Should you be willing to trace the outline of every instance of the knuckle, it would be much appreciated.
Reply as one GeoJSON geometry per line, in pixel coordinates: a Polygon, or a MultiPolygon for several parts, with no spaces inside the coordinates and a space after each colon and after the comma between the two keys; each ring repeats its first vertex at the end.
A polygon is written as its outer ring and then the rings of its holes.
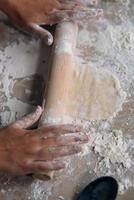
{"type": "Polygon", "coordinates": [[[17,166],[16,166],[19,172],[26,174],[28,171],[29,173],[29,166],[28,162],[29,164],[28,160],[25,159],[23,160],[22,161],[17,163],[17,166]]]}
{"type": "Polygon", "coordinates": [[[26,146],[25,144],[26,148],[25,150],[26,152],[27,153],[36,153],[39,149],[40,151],[41,145],[39,141],[36,137],[32,136],[32,138],[31,136],[27,142],[26,140],[26,146]]]}
{"type": "Polygon", "coordinates": [[[52,152],[50,155],[50,156],[49,160],[53,161],[56,157],[55,153],[52,152]]]}
{"type": "Polygon", "coordinates": [[[36,154],[41,148],[40,144],[38,143],[34,143],[30,145],[29,152],[33,154],[36,154]]]}
{"type": "Polygon", "coordinates": [[[47,164],[35,164],[37,165],[33,165],[31,168],[32,171],[37,173],[38,172],[43,172],[49,169],[50,168],[45,165],[47,164]]]}
{"type": "Polygon", "coordinates": [[[54,138],[53,136],[53,141],[56,145],[57,144],[61,141],[60,140],[61,137],[60,136],[56,136],[54,138]]]}
{"type": "Polygon", "coordinates": [[[50,152],[51,153],[46,153],[41,151],[38,155],[37,155],[40,160],[40,156],[44,161],[50,161],[54,160],[55,156],[54,157],[54,153],[50,152]]]}
{"type": "Polygon", "coordinates": [[[39,165],[37,166],[37,170],[41,171],[45,171],[46,169],[45,163],[44,165],[39,165]]]}

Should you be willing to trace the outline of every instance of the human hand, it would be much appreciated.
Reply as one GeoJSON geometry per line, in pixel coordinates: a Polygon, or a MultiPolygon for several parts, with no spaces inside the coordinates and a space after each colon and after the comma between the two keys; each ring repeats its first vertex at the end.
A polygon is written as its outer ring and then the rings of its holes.
{"type": "Polygon", "coordinates": [[[7,14],[10,19],[18,28],[33,35],[37,35],[45,40],[46,44],[51,45],[53,42],[53,37],[51,33],[40,26],[41,25],[52,25],[57,23],[65,19],[70,17],[75,12],[76,12],[81,9],[81,5],[80,0],[35,0],[37,1],[29,0],[0,0],[0,9],[7,14]]]}
{"type": "Polygon", "coordinates": [[[11,174],[18,175],[22,175],[34,173],[45,173],[62,169],[66,166],[62,159],[59,161],[56,159],[60,158],[78,153],[82,151],[82,148],[80,144],[88,143],[88,136],[84,132],[84,130],[80,127],[75,127],[71,125],[51,126],[47,126],[43,128],[32,130],[25,130],[29,127],[35,123],[40,117],[42,113],[42,109],[39,105],[34,113],[32,113],[10,125],[7,127],[0,129],[0,171],[7,172],[11,174]]]}

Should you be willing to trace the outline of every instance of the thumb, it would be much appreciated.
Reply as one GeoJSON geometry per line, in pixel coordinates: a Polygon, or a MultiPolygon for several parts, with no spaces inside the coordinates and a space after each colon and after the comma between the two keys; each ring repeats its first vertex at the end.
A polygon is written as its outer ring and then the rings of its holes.
{"type": "Polygon", "coordinates": [[[37,122],[41,115],[43,111],[43,109],[39,106],[37,106],[36,110],[33,112],[23,117],[22,119],[18,120],[12,124],[13,127],[18,128],[25,129],[31,126],[36,122],[37,122]]]}

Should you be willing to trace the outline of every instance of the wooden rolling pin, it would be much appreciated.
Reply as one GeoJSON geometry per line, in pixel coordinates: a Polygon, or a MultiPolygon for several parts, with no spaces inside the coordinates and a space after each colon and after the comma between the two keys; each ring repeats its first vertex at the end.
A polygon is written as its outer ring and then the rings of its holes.
{"type": "MultiPolygon", "coordinates": [[[[69,100],[69,95],[70,89],[72,85],[72,77],[73,69],[75,64],[74,59],[74,51],[75,49],[78,30],[78,27],[76,23],[72,22],[64,22],[58,25],[57,26],[55,36],[55,40],[52,51],[50,66],[50,73],[49,75],[47,88],[45,90],[43,105],[44,109],[44,112],[40,121],[39,126],[40,127],[50,124],[61,124],[63,123],[62,119],[65,118],[68,112],[67,109],[69,108],[67,107],[69,100]]],[[[52,173],[43,174],[39,174],[33,175],[37,178],[44,180],[48,180],[53,178],[54,172],[50,172],[52,173]]]]}

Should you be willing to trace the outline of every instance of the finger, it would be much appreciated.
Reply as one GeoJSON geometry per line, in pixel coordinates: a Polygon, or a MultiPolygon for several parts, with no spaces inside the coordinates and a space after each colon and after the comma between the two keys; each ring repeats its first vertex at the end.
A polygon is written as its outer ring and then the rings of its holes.
{"type": "Polygon", "coordinates": [[[32,175],[33,177],[33,178],[45,181],[52,180],[54,176],[55,172],[56,171],[45,170],[45,171],[38,173],[36,173],[32,175]]]}
{"type": "Polygon", "coordinates": [[[30,24],[29,27],[29,32],[30,32],[34,35],[36,35],[43,39],[47,45],[50,45],[48,46],[52,45],[53,41],[53,37],[51,33],[45,29],[41,27],[37,24],[30,24]]]}
{"type": "Polygon", "coordinates": [[[43,111],[43,109],[39,106],[37,106],[36,110],[30,114],[29,114],[21,119],[12,124],[13,127],[18,128],[23,128],[23,129],[27,128],[31,126],[36,122],[38,121],[43,111]]]}
{"type": "Polygon", "coordinates": [[[35,161],[51,161],[57,158],[64,157],[79,153],[82,151],[82,147],[77,145],[72,145],[74,146],[67,146],[55,148],[50,149],[46,148],[45,148],[41,150],[37,153],[35,161]]]}
{"type": "Polygon", "coordinates": [[[66,164],[64,162],[60,162],[56,161],[50,162],[37,161],[32,163],[31,164],[29,167],[30,174],[31,173],[44,173],[49,171],[53,171],[53,170],[55,171],[60,170],[65,168],[66,164]]]}
{"type": "Polygon", "coordinates": [[[81,4],[82,3],[81,0],[57,0],[62,4],[81,4]]]}
{"type": "Polygon", "coordinates": [[[68,12],[61,10],[56,10],[52,11],[49,15],[49,19],[47,23],[48,24],[56,24],[65,20],[69,18],[68,13],[68,12]]]}
{"type": "Polygon", "coordinates": [[[61,8],[59,9],[64,10],[73,10],[77,8],[78,6],[79,8],[79,4],[72,2],[68,3],[63,3],[61,4],[61,8]]]}
{"type": "Polygon", "coordinates": [[[46,139],[43,139],[42,137],[41,142],[41,146],[45,146],[45,148],[48,147],[56,147],[68,145],[81,144],[87,143],[89,140],[89,136],[88,138],[87,134],[80,133],[76,133],[76,134],[67,135],[65,136],[61,136],[59,135],[54,137],[50,137],[46,139]]]}
{"type": "MultiPolygon", "coordinates": [[[[26,23],[19,21],[19,24],[17,21],[15,25],[21,30],[27,32],[25,33],[29,33],[34,36],[37,36],[44,39],[44,40],[47,45],[51,45],[53,42],[53,37],[51,33],[45,29],[43,28],[39,25],[35,23],[26,23]]],[[[44,26],[46,23],[43,23],[44,26]]],[[[46,22],[46,19],[45,20],[46,22]]]]}
{"type": "Polygon", "coordinates": [[[57,11],[53,11],[50,16],[50,20],[54,22],[60,22],[70,19],[75,13],[76,12],[79,10],[59,10],[57,11]]]}
{"type": "MultiPolygon", "coordinates": [[[[54,134],[65,134],[72,133],[81,132],[85,132],[84,128],[81,126],[77,126],[69,124],[65,124],[63,125],[47,126],[43,128],[38,129],[38,133],[40,136],[48,136],[46,137],[54,136],[54,134]]],[[[32,131],[36,133],[37,131],[32,131]]]]}
{"type": "MultiPolygon", "coordinates": [[[[79,11],[84,9],[88,7],[83,3],[85,2],[79,1],[71,1],[73,2],[66,0],[67,1],[63,1],[61,0],[61,8],[60,9],[65,11],[69,10],[67,11],[79,11]]],[[[94,3],[90,4],[90,5],[94,5],[92,4],[94,3]]]]}

